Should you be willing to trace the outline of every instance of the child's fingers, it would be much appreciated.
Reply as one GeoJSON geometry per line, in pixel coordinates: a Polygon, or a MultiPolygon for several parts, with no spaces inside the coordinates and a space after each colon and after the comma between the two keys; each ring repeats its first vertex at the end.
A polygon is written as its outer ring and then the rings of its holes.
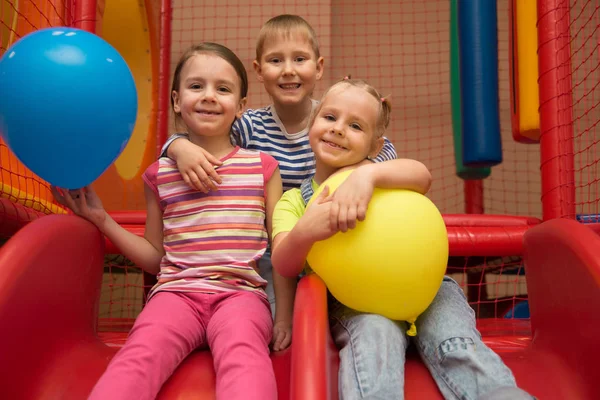
{"type": "Polygon", "coordinates": [[[180,172],[185,183],[192,188],[196,189],[191,180],[189,174],[181,171],[180,172]]]}
{"type": "Polygon", "coordinates": [[[195,189],[204,193],[208,193],[208,190],[202,183],[197,175],[195,171],[190,171],[192,172],[187,173],[183,176],[186,183],[189,186],[195,189]]]}
{"type": "Polygon", "coordinates": [[[70,191],[65,190],[64,189],[63,194],[67,207],[77,214],[81,211],[80,210],[77,204],[71,195],[70,191]]]}
{"type": "Polygon", "coordinates": [[[218,189],[216,185],[213,180],[212,176],[209,171],[215,172],[211,165],[207,161],[203,168],[200,166],[196,166],[195,169],[196,175],[200,177],[202,184],[210,190],[217,191],[218,189]]]}
{"type": "Polygon", "coordinates": [[[70,211],[75,212],[75,210],[73,207],[72,203],[69,203],[66,198],[64,193],[68,193],[68,191],[63,189],[61,189],[55,186],[51,186],[51,191],[55,199],[58,203],[64,207],[68,208],[70,211]]]}
{"type": "Polygon", "coordinates": [[[348,229],[353,229],[356,227],[357,217],[357,206],[351,205],[348,209],[346,221],[347,221],[347,225],[348,229]]]}
{"type": "Polygon", "coordinates": [[[203,151],[204,155],[208,162],[212,164],[212,165],[219,166],[223,164],[220,160],[210,153],[206,151],[203,151]]]}
{"type": "Polygon", "coordinates": [[[338,220],[338,224],[340,231],[345,232],[347,232],[348,228],[348,223],[347,225],[348,217],[348,208],[349,207],[344,204],[339,207],[338,220]]]}
{"type": "Polygon", "coordinates": [[[204,170],[200,166],[196,166],[190,174],[192,181],[197,189],[205,193],[207,193],[211,190],[207,182],[211,180],[207,176],[204,170]]]}
{"type": "Polygon", "coordinates": [[[328,195],[328,196],[321,200],[320,203],[321,204],[323,204],[328,203],[333,201],[333,195],[328,195]]]}
{"type": "Polygon", "coordinates": [[[279,351],[280,348],[283,341],[285,337],[285,332],[280,329],[276,329],[274,337],[275,336],[273,344],[273,350],[275,351],[279,351]]]}
{"type": "Polygon", "coordinates": [[[357,220],[362,221],[366,218],[366,214],[368,206],[368,203],[360,203],[357,208],[357,220]]]}
{"type": "MultiPolygon", "coordinates": [[[[211,180],[220,184],[222,183],[222,180],[215,168],[216,166],[212,164],[211,164],[207,161],[205,165],[203,165],[204,170],[208,175],[211,180]]],[[[216,186],[212,185],[216,188],[213,190],[217,190],[216,186]]]]}
{"type": "Polygon", "coordinates": [[[81,206],[81,210],[83,213],[87,213],[88,209],[87,199],[83,189],[79,189],[78,194],[81,206]]]}
{"type": "Polygon", "coordinates": [[[311,204],[307,209],[309,209],[314,205],[324,204],[329,202],[333,199],[329,195],[329,190],[328,186],[325,186],[325,187],[314,200],[311,204]]]}
{"type": "Polygon", "coordinates": [[[318,203],[322,203],[325,202],[325,201],[329,195],[329,187],[327,186],[325,186],[321,193],[319,195],[316,200],[317,200],[318,203]]]}
{"type": "Polygon", "coordinates": [[[291,344],[291,340],[292,336],[290,331],[285,331],[284,333],[284,337],[280,345],[280,351],[283,350],[285,350],[291,344]]]}
{"type": "Polygon", "coordinates": [[[339,231],[339,204],[336,202],[332,202],[330,208],[330,229],[335,232],[339,231]]]}
{"type": "Polygon", "coordinates": [[[95,191],[91,185],[89,185],[84,188],[84,192],[86,195],[86,201],[90,200],[88,199],[93,199],[94,201],[98,201],[99,199],[95,191]]]}

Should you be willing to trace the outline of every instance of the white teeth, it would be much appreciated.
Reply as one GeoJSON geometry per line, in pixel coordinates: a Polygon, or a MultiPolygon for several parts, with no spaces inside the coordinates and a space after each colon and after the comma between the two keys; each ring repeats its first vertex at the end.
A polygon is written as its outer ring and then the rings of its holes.
{"type": "Polygon", "coordinates": [[[300,84],[283,84],[279,86],[284,89],[296,89],[300,87],[300,84]]]}
{"type": "Polygon", "coordinates": [[[345,149],[345,148],[336,144],[332,142],[327,141],[323,141],[327,144],[333,147],[341,149],[345,149]]]}

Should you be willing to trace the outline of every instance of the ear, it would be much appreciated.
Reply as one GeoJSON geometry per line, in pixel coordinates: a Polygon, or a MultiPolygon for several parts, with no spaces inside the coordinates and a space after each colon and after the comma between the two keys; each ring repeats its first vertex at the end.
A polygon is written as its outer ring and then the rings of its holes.
{"type": "Polygon", "coordinates": [[[320,56],[316,63],[316,68],[317,72],[316,76],[316,80],[320,80],[322,77],[324,70],[324,58],[320,56]]]}
{"type": "Polygon", "coordinates": [[[264,80],[262,76],[262,69],[260,63],[256,60],[254,60],[253,63],[253,67],[258,80],[258,81],[262,83],[264,80]]]}
{"type": "Polygon", "coordinates": [[[180,107],[179,100],[179,95],[177,91],[173,90],[172,93],[173,105],[173,109],[176,114],[179,114],[181,110],[180,107]]]}
{"type": "Polygon", "coordinates": [[[237,119],[241,118],[242,115],[245,109],[247,102],[247,98],[245,97],[240,100],[239,105],[238,111],[236,113],[236,117],[237,119]]]}
{"type": "Polygon", "coordinates": [[[379,154],[383,147],[385,142],[384,141],[383,136],[379,138],[374,140],[372,147],[372,151],[369,153],[369,157],[372,158],[376,158],[379,154]]]}

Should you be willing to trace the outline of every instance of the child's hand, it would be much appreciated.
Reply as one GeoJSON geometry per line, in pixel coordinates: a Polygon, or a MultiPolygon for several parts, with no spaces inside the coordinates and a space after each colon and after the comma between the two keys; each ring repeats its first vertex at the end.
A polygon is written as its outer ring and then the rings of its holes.
{"type": "Polygon", "coordinates": [[[304,214],[298,221],[297,226],[300,229],[305,233],[304,236],[308,238],[311,243],[327,239],[339,231],[339,230],[330,223],[331,205],[331,198],[329,195],[329,188],[326,186],[320,194],[306,210],[304,214]]]}
{"type": "Polygon", "coordinates": [[[340,231],[345,232],[349,229],[355,229],[357,221],[363,221],[366,216],[367,209],[375,187],[374,180],[367,165],[354,170],[349,176],[337,189],[331,197],[331,206],[330,221],[332,228],[340,231]]]}
{"type": "Polygon", "coordinates": [[[274,351],[280,351],[285,350],[289,346],[291,342],[292,332],[292,324],[288,322],[284,321],[279,321],[274,324],[273,331],[273,338],[272,342],[274,351]]]}
{"type": "Polygon", "coordinates": [[[171,145],[172,149],[171,153],[177,164],[177,167],[186,183],[191,187],[205,193],[211,190],[217,191],[218,189],[215,183],[223,183],[220,177],[214,167],[222,165],[222,162],[202,148],[187,140],[181,140],[177,139],[171,145]]]}
{"type": "Polygon", "coordinates": [[[90,185],[82,189],[72,190],[62,189],[52,186],[51,190],[58,203],[72,210],[75,214],[84,218],[101,228],[106,219],[106,212],[103,208],[102,202],[90,185]]]}

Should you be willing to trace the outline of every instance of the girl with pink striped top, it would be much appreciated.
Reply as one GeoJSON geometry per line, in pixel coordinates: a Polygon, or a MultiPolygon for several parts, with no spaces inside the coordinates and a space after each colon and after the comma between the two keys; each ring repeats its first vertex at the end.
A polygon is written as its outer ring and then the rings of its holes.
{"type": "Polygon", "coordinates": [[[273,336],[273,323],[265,292],[266,283],[257,272],[257,263],[266,250],[271,228],[272,212],[282,193],[281,179],[277,163],[271,156],[251,150],[241,149],[230,142],[231,126],[244,110],[248,86],[246,71],[238,57],[225,47],[211,42],[189,48],[182,56],[175,70],[172,88],[172,106],[178,120],[184,123],[191,141],[209,152],[223,163],[218,168],[222,181],[217,191],[205,193],[193,189],[185,183],[174,161],[163,157],[151,165],[144,174],[147,214],[144,238],[139,237],[118,225],[107,213],[91,187],[72,191],[52,189],[59,202],[93,223],[129,258],[146,271],[158,275],[158,282],[152,289],[147,304],[137,319],[125,345],[116,355],[92,391],[89,399],[155,399],[164,383],[187,355],[197,348],[210,348],[215,363],[217,399],[276,399],[275,377],[269,355],[269,344],[273,336]]]}

